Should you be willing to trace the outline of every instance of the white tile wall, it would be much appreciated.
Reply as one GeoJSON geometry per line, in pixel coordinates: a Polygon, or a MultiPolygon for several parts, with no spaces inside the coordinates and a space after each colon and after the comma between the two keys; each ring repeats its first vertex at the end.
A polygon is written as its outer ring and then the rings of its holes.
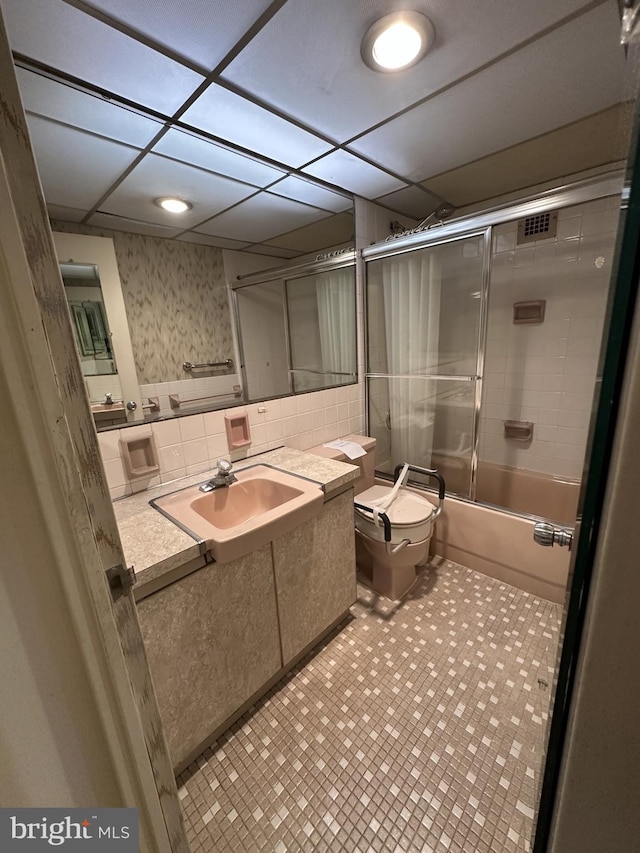
{"type": "Polygon", "coordinates": [[[494,228],[492,277],[491,281],[479,454],[480,460],[571,478],[581,477],[618,220],[619,200],[613,197],[559,210],[557,237],[516,247],[516,221],[494,228]],[[539,325],[514,325],[512,321],[513,302],[546,299],[545,321],[539,325]],[[503,420],[530,420],[535,424],[532,443],[523,444],[503,438],[503,420]]]}
{"type": "Polygon", "coordinates": [[[160,413],[164,415],[173,414],[175,410],[170,406],[169,395],[175,394],[185,401],[180,408],[181,412],[197,406],[202,407],[203,401],[191,403],[185,402],[194,398],[211,396],[232,399],[234,386],[240,386],[240,379],[237,373],[218,376],[201,377],[195,376],[170,382],[140,385],[143,403],[147,403],[149,397],[158,398],[160,413]]]}
{"type": "Polygon", "coordinates": [[[167,483],[185,476],[213,470],[219,457],[227,457],[236,460],[282,446],[305,450],[317,444],[352,433],[362,433],[364,423],[361,385],[354,385],[243,406],[248,415],[252,441],[249,447],[229,453],[224,420],[225,410],[238,414],[239,407],[182,417],[142,426],[129,427],[98,433],[98,440],[112,498],[122,497],[161,483],[167,483]],[[140,481],[129,481],[126,476],[120,453],[119,440],[122,434],[130,435],[130,430],[153,431],[160,465],[160,476],[140,481]]]}

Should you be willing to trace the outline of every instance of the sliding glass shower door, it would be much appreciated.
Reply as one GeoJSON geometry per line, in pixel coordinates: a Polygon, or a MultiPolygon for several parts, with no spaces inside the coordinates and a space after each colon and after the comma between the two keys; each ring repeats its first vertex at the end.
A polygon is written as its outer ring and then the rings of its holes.
{"type": "Polygon", "coordinates": [[[488,273],[488,232],[484,230],[414,250],[388,254],[367,262],[368,371],[369,431],[377,440],[376,456],[378,471],[392,473],[396,465],[406,462],[423,467],[438,468],[445,478],[448,492],[473,497],[477,429],[482,376],[484,322],[488,273]]]}

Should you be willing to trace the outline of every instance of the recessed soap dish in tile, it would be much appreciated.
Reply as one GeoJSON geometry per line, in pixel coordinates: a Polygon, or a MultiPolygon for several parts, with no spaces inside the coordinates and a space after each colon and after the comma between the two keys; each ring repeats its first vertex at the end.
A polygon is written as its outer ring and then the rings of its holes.
{"type": "Polygon", "coordinates": [[[251,435],[248,417],[246,413],[239,413],[237,414],[225,414],[224,418],[227,437],[227,441],[229,450],[243,447],[251,444],[251,435]]]}
{"type": "Polygon", "coordinates": [[[153,435],[149,434],[148,436],[138,437],[130,439],[120,439],[121,452],[128,478],[133,479],[152,476],[159,473],[160,469],[156,450],[153,435]]]}
{"type": "Polygon", "coordinates": [[[503,422],[504,432],[504,438],[524,442],[531,442],[533,434],[534,423],[529,421],[506,420],[503,422]]]}
{"type": "Polygon", "coordinates": [[[546,302],[546,300],[537,300],[535,301],[518,302],[513,304],[513,324],[539,324],[544,322],[546,302]]]}

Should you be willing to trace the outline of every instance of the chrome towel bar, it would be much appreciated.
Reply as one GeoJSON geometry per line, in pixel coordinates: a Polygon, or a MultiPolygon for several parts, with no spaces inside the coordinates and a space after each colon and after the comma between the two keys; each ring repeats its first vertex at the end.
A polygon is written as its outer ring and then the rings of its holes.
{"type": "Polygon", "coordinates": [[[219,362],[193,363],[189,361],[185,361],[182,366],[184,371],[188,372],[195,369],[218,368],[233,369],[233,359],[227,359],[219,362]]]}

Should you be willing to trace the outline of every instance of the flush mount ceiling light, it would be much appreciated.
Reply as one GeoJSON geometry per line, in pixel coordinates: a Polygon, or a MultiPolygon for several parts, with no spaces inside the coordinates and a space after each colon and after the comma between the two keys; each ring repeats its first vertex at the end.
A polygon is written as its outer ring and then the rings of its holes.
{"type": "Polygon", "coordinates": [[[425,55],[433,42],[435,34],[434,28],[428,18],[418,12],[406,11],[387,15],[375,22],[366,32],[361,45],[361,55],[365,64],[375,71],[390,72],[404,70],[418,63],[425,55]]]}
{"type": "Polygon", "coordinates": [[[155,204],[169,212],[178,214],[186,212],[188,210],[192,209],[192,203],[173,197],[163,197],[155,199],[155,204]]]}

